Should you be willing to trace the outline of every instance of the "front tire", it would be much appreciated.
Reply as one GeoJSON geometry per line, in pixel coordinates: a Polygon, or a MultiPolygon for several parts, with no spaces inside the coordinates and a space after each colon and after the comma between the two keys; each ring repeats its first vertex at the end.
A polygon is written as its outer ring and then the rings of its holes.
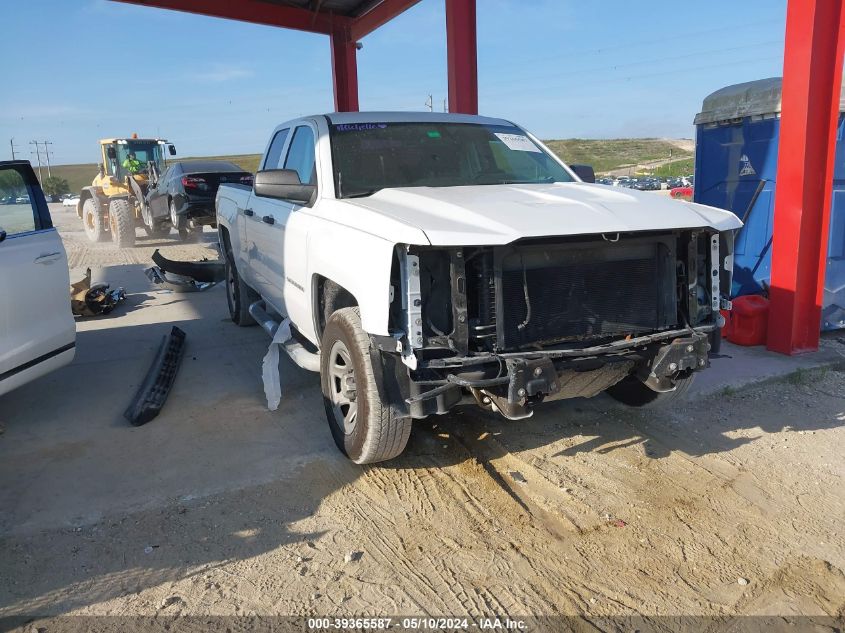
{"type": "Polygon", "coordinates": [[[633,407],[648,408],[660,407],[672,404],[684,398],[693,382],[695,375],[691,374],[686,377],[680,378],[675,381],[676,389],[668,392],[654,392],[635,376],[628,376],[618,383],[607,389],[607,393],[616,400],[623,404],[633,407]]]}
{"type": "Polygon", "coordinates": [[[108,235],[98,202],[92,198],[89,198],[84,201],[82,215],[85,233],[91,242],[100,242],[105,241],[108,235]]]}
{"type": "Polygon", "coordinates": [[[340,451],[356,464],[368,464],[392,459],[402,453],[406,446],[411,430],[412,418],[397,416],[394,408],[381,400],[369,352],[370,340],[362,328],[358,307],[348,307],[335,311],[329,319],[323,334],[321,346],[321,383],[328,422],[334,440],[340,451]]]}
{"type": "Polygon", "coordinates": [[[227,302],[231,319],[236,324],[243,327],[257,324],[249,311],[249,306],[260,299],[259,294],[241,280],[236,268],[231,250],[226,251],[225,261],[226,291],[227,302]]]}
{"type": "Polygon", "coordinates": [[[127,199],[112,200],[109,206],[109,223],[113,240],[118,248],[129,248],[135,246],[135,220],[132,206],[127,199]]]}

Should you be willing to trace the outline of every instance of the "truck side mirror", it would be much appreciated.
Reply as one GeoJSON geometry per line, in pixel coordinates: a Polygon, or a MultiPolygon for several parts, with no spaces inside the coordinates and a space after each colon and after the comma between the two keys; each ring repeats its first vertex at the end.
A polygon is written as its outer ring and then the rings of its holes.
{"type": "Polygon", "coordinates": [[[168,145],[168,151],[171,156],[175,156],[176,154],[176,149],[174,145],[173,144],[169,144],[171,145],[168,145]]]}
{"type": "Polygon", "coordinates": [[[107,154],[108,158],[113,160],[116,159],[117,155],[116,150],[113,146],[109,146],[107,149],[107,154]]]}
{"type": "Polygon", "coordinates": [[[288,169],[270,169],[256,172],[254,179],[254,192],[256,196],[266,197],[286,200],[305,205],[310,204],[316,190],[315,186],[301,183],[298,172],[288,169]]]}
{"type": "Polygon", "coordinates": [[[584,182],[591,183],[595,183],[595,175],[593,167],[591,165],[581,164],[573,164],[568,167],[584,182]]]}

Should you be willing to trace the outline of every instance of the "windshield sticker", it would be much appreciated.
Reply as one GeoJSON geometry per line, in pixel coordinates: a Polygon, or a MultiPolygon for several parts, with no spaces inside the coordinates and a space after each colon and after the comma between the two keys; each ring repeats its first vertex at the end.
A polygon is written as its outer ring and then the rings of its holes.
{"type": "Polygon", "coordinates": [[[495,133],[495,136],[499,138],[509,149],[517,151],[523,151],[541,153],[541,150],[526,136],[517,134],[495,133]]]}
{"type": "Polygon", "coordinates": [[[430,138],[441,138],[441,136],[440,132],[436,131],[428,131],[426,135],[430,138]]]}
{"type": "Polygon", "coordinates": [[[334,126],[335,131],[341,132],[354,131],[364,131],[378,129],[385,129],[389,126],[385,123],[352,123],[350,124],[339,124],[334,126]]]}

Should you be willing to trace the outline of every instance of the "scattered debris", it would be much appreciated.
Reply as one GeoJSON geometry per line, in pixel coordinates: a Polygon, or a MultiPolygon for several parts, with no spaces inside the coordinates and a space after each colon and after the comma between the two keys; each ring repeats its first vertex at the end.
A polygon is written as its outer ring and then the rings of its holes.
{"type": "Polygon", "coordinates": [[[72,313],[76,316],[94,316],[110,313],[118,303],[126,299],[125,288],[119,287],[114,290],[110,290],[110,285],[106,283],[91,284],[91,269],[87,267],[85,277],[81,280],[71,284],[70,289],[72,313]]]}
{"type": "Polygon", "coordinates": [[[225,279],[225,265],[221,262],[204,259],[197,262],[189,262],[168,260],[156,249],[152,256],[152,260],[157,265],[144,270],[145,274],[151,282],[174,292],[193,292],[207,290],[225,279]]]}
{"type": "Polygon", "coordinates": [[[611,521],[611,525],[615,527],[621,528],[626,526],[627,524],[624,520],[618,519],[611,521]]]}
{"type": "Polygon", "coordinates": [[[508,475],[509,474],[514,481],[521,484],[527,484],[527,479],[518,471],[509,471],[508,475]]]}
{"type": "Polygon", "coordinates": [[[166,598],[161,601],[160,606],[161,609],[164,609],[172,605],[177,605],[183,607],[187,606],[183,598],[179,596],[174,595],[166,598]]]}
{"type": "Polygon", "coordinates": [[[131,403],[124,413],[124,417],[134,426],[140,426],[150,421],[156,417],[165,403],[173,384],[184,353],[186,335],[182,330],[174,326],[169,335],[164,336],[155,358],[131,403]]]}
{"type": "Polygon", "coordinates": [[[358,562],[362,557],[364,552],[358,551],[351,551],[345,555],[344,559],[345,563],[358,562]]]}
{"type": "Polygon", "coordinates": [[[749,584],[749,580],[743,577],[739,577],[737,580],[738,585],[743,586],[745,586],[749,584]]]}
{"type": "Polygon", "coordinates": [[[154,547],[152,546],[146,546],[144,549],[144,553],[146,554],[150,554],[154,551],[154,547]]]}

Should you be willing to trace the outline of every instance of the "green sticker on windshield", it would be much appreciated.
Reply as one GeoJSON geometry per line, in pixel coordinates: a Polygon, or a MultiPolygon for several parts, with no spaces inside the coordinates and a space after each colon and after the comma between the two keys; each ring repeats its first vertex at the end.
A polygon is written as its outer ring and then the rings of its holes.
{"type": "Polygon", "coordinates": [[[437,131],[428,131],[427,134],[429,138],[440,138],[441,134],[437,131]]]}

